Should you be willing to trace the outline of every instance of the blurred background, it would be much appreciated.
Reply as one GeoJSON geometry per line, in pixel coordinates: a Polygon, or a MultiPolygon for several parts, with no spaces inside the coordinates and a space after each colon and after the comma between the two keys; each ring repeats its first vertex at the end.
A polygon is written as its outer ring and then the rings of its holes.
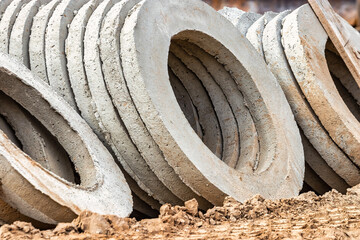
{"type": "MultiPolygon", "coordinates": [[[[219,10],[226,6],[231,7],[236,7],[245,11],[250,11],[259,13],[263,13],[269,11],[280,12],[289,9],[294,9],[308,2],[305,0],[202,0],[217,10],[219,10]]],[[[359,26],[359,12],[360,0],[329,0],[334,9],[353,26],[359,26]]]]}

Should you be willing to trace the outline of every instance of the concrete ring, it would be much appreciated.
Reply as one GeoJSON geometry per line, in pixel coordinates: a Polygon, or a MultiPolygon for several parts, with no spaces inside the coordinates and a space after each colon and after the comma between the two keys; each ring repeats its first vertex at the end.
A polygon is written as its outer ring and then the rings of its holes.
{"type": "Polygon", "coordinates": [[[282,21],[291,12],[283,12],[269,22],[265,28],[263,36],[263,46],[266,62],[282,88],[291,107],[298,125],[302,130],[306,138],[310,141],[311,145],[307,144],[306,139],[303,140],[305,155],[305,159],[312,167],[322,179],[333,187],[342,191],[345,186],[341,180],[337,181],[338,177],[332,173],[331,168],[333,170],[350,185],[353,186],[359,183],[359,172],[357,168],[351,161],[332,140],[323,127],[319,119],[314,113],[305,98],[298,84],[288,63],[281,40],[282,21]],[[309,154],[314,151],[314,147],[321,157],[316,154],[309,154]],[[337,187],[342,186],[341,189],[337,187]],[[323,161],[326,161],[325,165],[323,161]]]}
{"type": "Polygon", "coordinates": [[[302,185],[304,170],[304,156],[299,131],[292,116],[291,110],[280,87],[263,60],[253,48],[234,27],[230,26],[227,20],[204,3],[191,1],[159,0],[148,0],[140,3],[133,9],[125,22],[121,35],[121,54],[125,79],[135,104],[152,137],[159,146],[168,162],[185,183],[213,204],[221,204],[224,197],[229,195],[242,202],[255,194],[260,194],[268,198],[274,198],[297,195],[302,185]],[[260,147],[260,154],[259,163],[254,174],[244,174],[229,167],[214,155],[197,136],[190,126],[177,103],[169,81],[167,61],[170,43],[172,38],[190,41],[217,58],[220,63],[224,64],[235,80],[247,101],[259,135],[260,147]]]}
{"type": "Polygon", "coordinates": [[[298,83],[311,107],[319,118],[322,124],[336,144],[341,148],[354,163],[360,166],[360,123],[350,111],[340,96],[332,79],[328,68],[325,54],[326,44],[328,40],[328,36],[310,6],[306,4],[287,16],[283,25],[283,38],[285,53],[292,70],[298,83]]]}
{"type": "Polygon", "coordinates": [[[21,212],[42,222],[53,224],[60,221],[70,221],[83,210],[87,210],[102,214],[110,214],[125,217],[132,212],[132,202],[130,190],[120,170],[115,163],[113,158],[82,118],[59,96],[46,84],[35,76],[24,66],[5,55],[0,55],[0,90],[17,102],[40,122],[58,141],[68,153],[81,179],[80,185],[72,184],[48,171],[32,160],[8,140],[5,135],[1,134],[0,148],[3,171],[1,171],[2,187],[6,196],[8,192],[13,196],[17,196],[12,206],[21,212]]]}
{"type": "Polygon", "coordinates": [[[66,41],[65,50],[67,62],[67,67],[69,74],[69,78],[76,102],[82,117],[83,117],[98,136],[103,141],[100,127],[95,115],[92,102],[92,98],[89,87],[87,82],[84,64],[84,37],[87,24],[91,15],[101,1],[97,0],[92,0],[82,6],[70,24],[66,41]]]}
{"type": "MultiPolygon", "coordinates": [[[[91,15],[101,1],[97,0],[92,0],[82,6],[73,19],[69,27],[68,34],[65,45],[66,52],[67,66],[69,74],[69,78],[76,102],[78,108],[82,116],[105,145],[116,159],[116,155],[111,148],[107,143],[106,138],[99,125],[94,108],[91,93],[87,81],[84,63],[84,37],[87,24],[91,15]]],[[[150,216],[154,215],[154,209],[160,209],[160,204],[139,187],[138,187],[136,183],[126,172],[122,167],[125,178],[133,193],[134,205],[134,209],[142,213],[150,216]]]]}

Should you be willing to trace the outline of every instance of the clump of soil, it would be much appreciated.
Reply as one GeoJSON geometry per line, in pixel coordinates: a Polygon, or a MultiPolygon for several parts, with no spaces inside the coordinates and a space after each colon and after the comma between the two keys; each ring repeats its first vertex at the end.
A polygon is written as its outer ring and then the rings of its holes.
{"type": "Polygon", "coordinates": [[[296,198],[276,200],[266,200],[260,196],[256,196],[245,203],[240,203],[229,197],[225,199],[223,206],[210,209],[205,213],[198,210],[198,203],[194,200],[187,201],[184,206],[173,206],[166,204],[161,207],[159,217],[154,219],[148,219],[137,221],[131,218],[119,218],[115,216],[104,216],[85,211],[71,223],[60,223],[55,229],[43,231],[36,229],[29,223],[15,222],[11,225],[3,225],[0,229],[0,239],[145,239],[162,239],[166,238],[187,239],[289,239],[360,239],[360,185],[349,190],[347,194],[343,195],[333,190],[320,197],[311,192],[303,194],[296,198]]]}

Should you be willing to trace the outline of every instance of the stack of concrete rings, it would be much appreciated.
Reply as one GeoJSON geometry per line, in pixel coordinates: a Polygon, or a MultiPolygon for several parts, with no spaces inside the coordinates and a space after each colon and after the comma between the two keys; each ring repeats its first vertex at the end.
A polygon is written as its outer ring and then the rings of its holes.
{"type": "Polygon", "coordinates": [[[278,14],[268,13],[254,21],[250,28],[248,23],[238,22],[237,19],[249,14],[233,8],[226,8],[219,11],[236,26],[246,25],[247,30],[243,31],[244,27],[238,27],[239,31],[246,36],[258,52],[263,57],[280,84],[294,113],[296,121],[300,129],[304,148],[306,164],[305,183],[316,192],[321,194],[333,188],[343,193],[351,186],[354,186],[360,182],[359,159],[359,132],[360,126],[359,87],[326,33],[310,6],[305,5],[292,12],[288,10],[278,14]]]}
{"type": "MultiPolygon", "coordinates": [[[[81,0],[24,1],[18,0],[7,6],[0,23],[9,38],[1,42],[4,51],[18,59],[44,81],[43,85],[48,84],[73,107],[73,114],[78,111],[112,155],[124,173],[133,195],[135,210],[150,216],[162,203],[181,204],[188,199],[196,198],[201,209],[221,204],[227,194],[242,202],[258,193],[270,199],[296,196],[302,187],[304,171],[304,154],[298,127],[285,96],[272,73],[251,45],[225,18],[201,1],[149,0],[81,0]],[[19,17],[9,21],[14,14],[19,17]]],[[[65,144],[58,140],[67,152],[65,144]]]]}

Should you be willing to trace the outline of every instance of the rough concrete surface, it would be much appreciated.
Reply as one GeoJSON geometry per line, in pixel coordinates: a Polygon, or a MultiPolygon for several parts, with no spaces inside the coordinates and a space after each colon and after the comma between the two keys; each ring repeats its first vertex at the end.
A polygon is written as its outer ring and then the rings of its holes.
{"type": "Polygon", "coordinates": [[[34,17],[32,23],[30,38],[29,43],[29,55],[30,67],[31,71],[37,75],[41,79],[48,83],[49,82],[47,75],[46,63],[45,52],[45,43],[46,29],[48,25],[49,20],[58,4],[59,4],[61,0],[52,0],[46,5],[42,7],[34,17]]]}
{"type": "Polygon", "coordinates": [[[257,51],[261,56],[264,56],[263,43],[262,44],[263,38],[263,32],[266,26],[278,13],[270,12],[266,12],[266,13],[251,25],[248,30],[246,34],[246,37],[251,43],[257,51]]]}
{"type": "Polygon", "coordinates": [[[331,190],[331,187],[324,182],[310,166],[306,163],[305,164],[305,173],[304,180],[305,184],[309,186],[312,189],[309,191],[313,191],[318,194],[323,194],[331,190]]]}
{"type": "Polygon", "coordinates": [[[45,39],[45,52],[47,76],[49,83],[57,93],[61,95],[76,111],[78,109],[75,101],[73,92],[70,85],[70,82],[66,65],[65,46],[65,41],[68,34],[68,26],[71,22],[74,16],[74,12],[79,10],[81,6],[88,2],[88,0],[64,0],[59,3],[54,10],[48,22],[45,39]]]}
{"type": "Polygon", "coordinates": [[[329,47],[330,43],[332,45],[331,41],[328,41],[326,48],[325,55],[326,53],[326,58],[329,68],[330,72],[335,75],[339,79],[341,83],[352,96],[359,106],[360,106],[360,87],[356,82],[352,75],[346,66],[345,62],[342,59],[336,49],[334,49],[334,46],[329,47]]]}
{"type": "Polygon", "coordinates": [[[192,71],[188,70],[184,63],[172,53],[170,51],[168,60],[168,64],[170,68],[179,79],[182,83],[192,98],[195,106],[198,111],[199,117],[199,122],[202,127],[203,132],[203,136],[202,141],[217,157],[221,159],[222,155],[222,140],[221,131],[217,117],[210,98],[206,90],[199,79],[192,71]]]}
{"type": "Polygon", "coordinates": [[[319,193],[325,193],[323,189],[329,186],[333,189],[335,189],[341,193],[345,193],[350,186],[346,181],[333,170],[317,151],[310,142],[302,132],[302,141],[304,149],[305,156],[305,160],[308,165],[315,173],[321,181],[318,181],[318,183],[312,183],[305,180],[306,183],[310,185],[313,189],[319,193]],[[323,183],[324,187],[320,190],[317,186],[323,183]]]}
{"type": "Polygon", "coordinates": [[[247,32],[251,25],[261,17],[261,15],[256,13],[250,12],[244,12],[236,8],[230,8],[226,7],[219,11],[217,11],[221,14],[226,18],[245,36],[246,36],[247,32]]]}
{"type": "Polygon", "coordinates": [[[335,46],[335,47],[351,73],[358,87],[360,87],[360,74],[359,67],[360,69],[359,59],[360,41],[360,36],[359,32],[344,19],[338,15],[327,0],[308,0],[309,4],[322,25],[324,29],[335,46]]]}
{"type": "Polygon", "coordinates": [[[5,11],[1,17],[0,24],[0,51],[4,53],[8,53],[9,51],[9,44],[10,36],[13,26],[18,14],[20,11],[23,5],[27,4],[30,0],[14,0],[7,6],[5,11]]]}
{"type": "Polygon", "coordinates": [[[12,128],[15,134],[16,138],[20,141],[22,150],[43,167],[47,169],[62,178],[70,182],[75,182],[74,175],[74,170],[71,165],[66,152],[61,146],[41,124],[9,97],[2,93],[0,96],[0,103],[1,107],[0,114],[5,118],[12,128]]]}
{"type": "Polygon", "coordinates": [[[12,1],[13,0],[4,0],[0,1],[0,21],[2,17],[8,6],[9,6],[12,1]]]}
{"type": "MultiPolygon", "coordinates": [[[[130,136],[113,104],[112,100],[104,82],[102,68],[102,62],[100,56],[100,50],[97,43],[99,42],[102,21],[106,14],[111,8],[112,1],[103,1],[95,11],[89,20],[87,29],[85,35],[84,56],[85,66],[88,82],[93,99],[96,112],[104,132],[108,136],[109,144],[117,155],[121,156],[119,158],[124,168],[139,185],[146,192],[162,203],[167,202],[181,202],[181,200],[173,194],[164,186],[144,160],[130,136]]],[[[154,151],[150,146],[155,146],[150,141],[146,146],[150,153],[154,151]]]]}
{"type": "Polygon", "coordinates": [[[32,0],[21,9],[17,16],[12,30],[10,35],[9,44],[9,54],[13,56],[29,68],[30,67],[29,56],[29,41],[33,19],[37,13],[39,8],[44,5],[48,4],[51,0],[32,0]]]}
{"type": "Polygon", "coordinates": [[[92,0],[82,6],[73,19],[69,27],[68,34],[65,44],[67,67],[70,82],[76,103],[81,115],[100,138],[102,138],[101,130],[97,121],[96,118],[91,96],[90,90],[88,86],[83,59],[84,59],[84,37],[88,21],[93,12],[101,1],[102,0],[92,0]]]}
{"type": "MultiPolygon", "coordinates": [[[[360,108],[358,102],[348,90],[346,86],[349,81],[354,82],[354,79],[351,74],[346,67],[342,59],[335,54],[331,54],[331,52],[325,50],[326,59],[328,64],[328,67],[337,90],[339,93],[342,99],[355,118],[360,122],[360,108]],[[334,59],[328,59],[332,57],[334,59]]],[[[354,91],[359,90],[355,88],[354,91]]]]}
{"type": "Polygon", "coordinates": [[[189,123],[201,140],[203,137],[203,135],[200,123],[199,122],[199,115],[195,106],[194,105],[192,100],[189,94],[186,89],[182,83],[178,78],[172,71],[169,67],[168,69],[169,75],[169,80],[172,87],[174,91],[175,96],[180,107],[189,123]]]}
{"type": "Polygon", "coordinates": [[[240,9],[236,8],[224,7],[224,8],[218,11],[218,12],[230,21],[233,25],[238,26],[236,25],[240,22],[240,18],[242,17],[242,15],[246,13],[246,12],[240,9]]]}
{"type": "MultiPolygon", "coordinates": [[[[122,73],[119,44],[120,32],[126,17],[131,8],[136,5],[137,1],[125,1],[118,4],[109,12],[101,31],[100,36],[100,51],[103,65],[102,69],[107,88],[112,98],[114,105],[118,111],[119,115],[136,147],[147,164],[159,180],[176,196],[183,201],[193,198],[197,198],[202,208],[206,208],[211,205],[205,200],[193,193],[191,189],[187,187],[168,164],[164,158],[160,150],[149,134],[147,129],[137,111],[128,92],[125,80],[122,73]]],[[[147,174],[141,169],[139,169],[138,174],[147,174]]],[[[158,198],[165,196],[162,194],[158,198]]],[[[157,193],[161,193],[162,190],[157,193]]]]}
{"type": "MultiPolygon", "coordinates": [[[[106,139],[106,135],[101,129],[96,114],[89,87],[87,81],[83,58],[84,56],[84,37],[87,23],[94,10],[102,1],[94,0],[83,5],[81,9],[76,14],[69,27],[68,36],[66,40],[66,52],[67,66],[69,73],[69,78],[76,102],[82,116],[87,122],[100,139],[112,154],[115,158],[117,156],[112,150],[106,139]]],[[[144,191],[138,187],[136,182],[121,168],[132,191],[134,202],[134,209],[145,214],[150,216],[154,215],[152,208],[157,210],[160,206],[159,203],[150,196],[144,191]],[[139,199],[135,201],[138,197],[139,199]]]]}
{"type": "Polygon", "coordinates": [[[220,87],[215,81],[213,77],[198,59],[190,55],[184,50],[175,42],[175,41],[171,43],[170,50],[178,59],[184,63],[186,67],[194,73],[198,77],[207,93],[211,102],[212,107],[215,112],[217,121],[219,122],[219,126],[221,131],[222,143],[222,155],[220,159],[229,165],[236,166],[239,155],[239,133],[237,125],[234,114],[228,102],[224,93],[220,87]]]}
{"type": "Polygon", "coordinates": [[[21,143],[15,134],[14,130],[12,128],[5,118],[2,116],[0,116],[0,128],[3,133],[18,147],[21,148],[21,143]]]}

